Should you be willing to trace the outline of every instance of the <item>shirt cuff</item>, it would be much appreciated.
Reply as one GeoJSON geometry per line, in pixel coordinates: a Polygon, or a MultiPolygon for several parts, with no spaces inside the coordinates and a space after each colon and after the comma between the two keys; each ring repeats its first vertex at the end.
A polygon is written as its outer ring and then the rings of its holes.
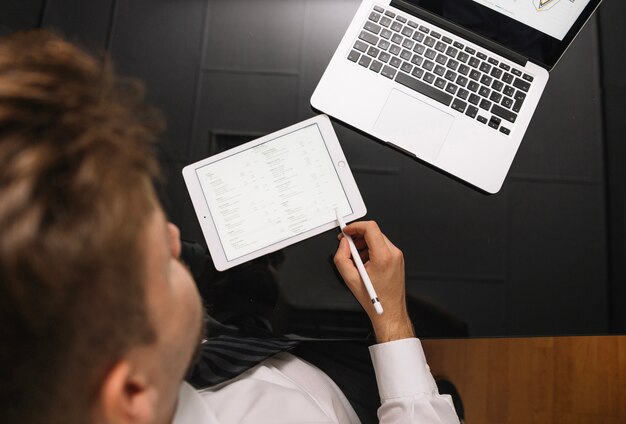
{"type": "Polygon", "coordinates": [[[408,338],[380,344],[376,344],[369,347],[371,359],[374,367],[380,396],[382,401],[394,398],[407,397],[418,395],[433,395],[438,393],[435,382],[430,372],[420,341],[416,338],[408,338]]]}

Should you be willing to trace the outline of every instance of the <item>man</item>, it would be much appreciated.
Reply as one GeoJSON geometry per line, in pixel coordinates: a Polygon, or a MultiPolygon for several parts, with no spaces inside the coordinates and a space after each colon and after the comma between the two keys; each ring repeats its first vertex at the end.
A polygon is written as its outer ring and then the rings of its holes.
{"type": "MultiPolygon", "coordinates": [[[[0,42],[0,304],[0,423],[113,423],[358,422],[358,417],[337,385],[316,367],[285,352],[272,357],[236,378],[198,393],[182,381],[202,336],[202,306],[192,276],[179,259],[181,248],[177,227],[167,222],[150,182],[159,174],[151,149],[160,128],[158,114],[142,104],[140,92],[132,82],[116,80],[109,68],[56,36],[41,31],[15,35],[0,42]]],[[[407,314],[404,297],[404,267],[402,253],[382,234],[374,222],[359,222],[345,228],[356,240],[386,313],[378,316],[373,309],[343,238],[334,257],[337,268],[369,316],[379,344],[370,348],[382,401],[379,416],[381,422],[458,422],[448,396],[439,396],[407,314]]]]}

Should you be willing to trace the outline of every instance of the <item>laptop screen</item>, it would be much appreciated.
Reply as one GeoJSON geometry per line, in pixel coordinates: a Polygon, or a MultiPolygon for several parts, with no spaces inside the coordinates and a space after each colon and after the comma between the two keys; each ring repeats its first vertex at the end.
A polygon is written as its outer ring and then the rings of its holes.
{"type": "Polygon", "coordinates": [[[601,0],[403,0],[409,3],[498,43],[550,69],[554,65],[597,6],[601,0]]]}

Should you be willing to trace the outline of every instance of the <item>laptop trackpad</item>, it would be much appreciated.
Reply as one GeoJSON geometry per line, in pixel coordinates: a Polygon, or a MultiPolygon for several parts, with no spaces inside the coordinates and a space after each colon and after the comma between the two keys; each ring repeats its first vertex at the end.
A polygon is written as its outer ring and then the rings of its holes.
{"type": "Polygon", "coordinates": [[[431,160],[436,158],[445,140],[454,121],[454,117],[394,88],[390,94],[385,105],[382,110],[374,127],[375,134],[384,141],[393,143],[404,149],[413,153],[418,157],[431,160]]]}

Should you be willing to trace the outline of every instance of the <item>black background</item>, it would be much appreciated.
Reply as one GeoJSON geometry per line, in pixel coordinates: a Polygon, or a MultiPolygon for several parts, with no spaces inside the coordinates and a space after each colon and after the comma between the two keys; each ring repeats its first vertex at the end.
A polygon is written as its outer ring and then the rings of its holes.
{"type": "MultiPolygon", "coordinates": [[[[467,326],[470,336],[626,333],[626,186],[626,122],[625,2],[618,0],[606,0],[551,74],[551,79],[501,192],[492,196],[481,194],[408,158],[335,123],[336,130],[373,219],[405,253],[407,265],[407,289],[418,318],[418,333],[427,336],[454,335],[459,322],[467,326]]],[[[179,225],[186,239],[203,239],[180,175],[182,167],[209,154],[285,127],[313,115],[309,105],[309,97],[360,2],[352,0],[104,0],[89,2],[79,0],[1,0],[0,5],[0,33],[40,27],[52,28],[98,53],[109,51],[120,73],[144,79],[150,101],[164,110],[169,124],[161,155],[168,175],[165,206],[173,222],[179,225]]],[[[360,335],[364,324],[359,308],[335,276],[330,259],[336,246],[334,231],[286,249],[279,279],[280,302],[273,310],[281,331],[295,331],[317,335],[360,335]]]]}

